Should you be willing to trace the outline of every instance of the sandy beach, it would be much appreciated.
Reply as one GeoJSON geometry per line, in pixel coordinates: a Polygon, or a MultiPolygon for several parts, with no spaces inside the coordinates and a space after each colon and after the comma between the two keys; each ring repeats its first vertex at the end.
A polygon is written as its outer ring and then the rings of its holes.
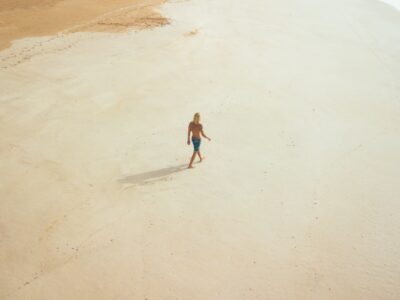
{"type": "Polygon", "coordinates": [[[167,24],[167,20],[153,10],[154,7],[164,2],[163,0],[98,0],[94,3],[93,1],[69,0],[31,0],[27,1],[17,0],[3,0],[0,4],[0,49],[8,48],[13,40],[34,36],[43,36],[61,33],[69,33],[79,31],[124,31],[129,27],[144,28],[167,24]]]}
{"type": "Polygon", "coordinates": [[[181,300],[304,299],[395,300],[400,298],[400,79],[400,11],[380,1],[251,0],[129,1],[2,1],[0,11],[0,299],[14,300],[95,299],[181,300]],[[203,141],[201,147],[206,159],[190,171],[186,167],[193,149],[186,142],[187,125],[195,112],[201,112],[204,129],[213,141],[203,141]]]}

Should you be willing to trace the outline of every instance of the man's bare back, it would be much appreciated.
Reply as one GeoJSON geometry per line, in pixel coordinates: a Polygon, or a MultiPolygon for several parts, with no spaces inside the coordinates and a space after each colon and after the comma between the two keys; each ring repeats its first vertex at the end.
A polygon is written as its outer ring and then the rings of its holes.
{"type": "Polygon", "coordinates": [[[191,131],[192,135],[192,137],[200,139],[201,137],[201,132],[203,128],[203,127],[200,123],[196,124],[192,121],[189,125],[189,130],[191,131]]]}

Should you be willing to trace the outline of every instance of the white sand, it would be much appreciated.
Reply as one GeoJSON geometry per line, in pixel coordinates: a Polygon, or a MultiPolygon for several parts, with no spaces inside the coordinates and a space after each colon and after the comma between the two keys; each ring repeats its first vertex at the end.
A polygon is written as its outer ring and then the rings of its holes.
{"type": "Polygon", "coordinates": [[[170,25],[148,31],[121,33],[79,33],[63,36],[25,39],[0,53],[0,177],[0,299],[149,299],[361,299],[400,299],[400,137],[400,13],[377,1],[285,0],[192,0],[171,2],[160,11],[172,21],[170,25]],[[192,149],[186,145],[186,126],[196,110],[202,113],[205,132],[214,140],[201,144],[206,160],[192,171],[180,168],[188,161],[192,149]]]}
{"type": "Polygon", "coordinates": [[[384,2],[399,10],[400,10],[400,0],[381,0],[384,2]]]}

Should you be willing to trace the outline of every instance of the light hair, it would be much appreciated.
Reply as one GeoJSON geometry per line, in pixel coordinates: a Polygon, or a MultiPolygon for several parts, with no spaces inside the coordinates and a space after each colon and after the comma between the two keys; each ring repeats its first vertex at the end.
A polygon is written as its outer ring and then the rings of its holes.
{"type": "Polygon", "coordinates": [[[195,124],[199,124],[200,120],[200,114],[199,113],[195,113],[193,119],[193,123],[195,124]]]}

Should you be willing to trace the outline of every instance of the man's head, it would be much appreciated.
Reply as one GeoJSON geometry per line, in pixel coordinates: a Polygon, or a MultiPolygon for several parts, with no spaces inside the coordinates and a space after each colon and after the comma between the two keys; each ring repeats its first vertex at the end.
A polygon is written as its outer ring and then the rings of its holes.
{"type": "Polygon", "coordinates": [[[193,122],[196,124],[199,124],[200,120],[200,114],[199,113],[195,113],[193,118],[193,122]]]}

